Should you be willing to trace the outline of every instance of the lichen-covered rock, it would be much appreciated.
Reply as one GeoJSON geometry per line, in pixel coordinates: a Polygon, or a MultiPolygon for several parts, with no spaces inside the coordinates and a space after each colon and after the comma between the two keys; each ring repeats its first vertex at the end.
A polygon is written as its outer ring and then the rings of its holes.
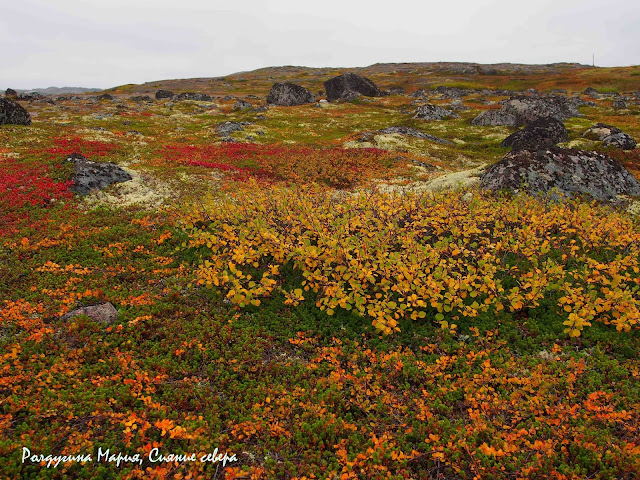
{"type": "Polygon", "coordinates": [[[558,120],[550,118],[542,118],[530,123],[523,129],[516,132],[505,138],[501,144],[504,147],[512,147],[512,151],[525,150],[532,150],[547,149],[557,144],[568,140],[568,133],[563,123],[558,120]]]}
{"type": "Polygon", "coordinates": [[[233,105],[231,110],[234,111],[242,111],[250,109],[253,105],[251,103],[241,99],[238,99],[233,105]]]}
{"type": "Polygon", "coordinates": [[[113,101],[114,99],[115,98],[111,95],[107,93],[103,94],[102,94],[97,97],[97,100],[102,101],[113,101]]]}
{"type": "Polygon", "coordinates": [[[267,103],[280,106],[295,106],[310,103],[314,103],[316,99],[314,94],[305,88],[289,82],[283,83],[275,83],[272,87],[266,99],[267,103]]]}
{"type": "Polygon", "coordinates": [[[170,99],[174,97],[176,95],[172,92],[167,90],[158,90],[155,95],[156,100],[166,99],[170,99]]]}
{"type": "Polygon", "coordinates": [[[612,103],[612,107],[616,109],[625,109],[627,108],[627,104],[625,100],[621,99],[614,99],[612,103]]]}
{"type": "Polygon", "coordinates": [[[473,126],[517,126],[517,120],[515,116],[502,110],[486,110],[474,118],[471,122],[473,126]]]}
{"type": "Polygon", "coordinates": [[[588,87],[584,90],[583,94],[587,95],[593,98],[597,98],[601,97],[601,95],[599,91],[592,87],[588,87]]]}
{"type": "Polygon", "coordinates": [[[627,169],[611,158],[601,153],[554,147],[545,151],[522,150],[508,153],[502,160],[488,168],[480,178],[482,188],[493,190],[510,190],[515,191],[524,190],[531,193],[546,194],[551,192],[552,198],[558,198],[558,193],[570,198],[577,194],[587,195],[601,201],[616,202],[618,195],[640,195],[640,184],[627,169]]]}
{"type": "Polygon", "coordinates": [[[396,87],[390,87],[388,90],[388,94],[391,95],[403,95],[405,94],[405,90],[403,87],[399,86],[394,86],[396,87]]]}
{"type": "Polygon", "coordinates": [[[104,303],[87,306],[75,309],[62,316],[59,320],[66,321],[80,315],[85,315],[97,322],[108,326],[116,322],[118,316],[118,312],[114,306],[109,301],[104,303]]]}
{"type": "Polygon", "coordinates": [[[603,141],[606,137],[623,132],[620,129],[614,126],[602,123],[596,123],[581,135],[587,138],[593,140],[603,141]]]}
{"type": "Polygon", "coordinates": [[[206,94],[198,92],[185,92],[177,95],[173,98],[176,101],[192,100],[195,101],[204,101],[209,102],[213,101],[212,97],[206,94]]]}
{"type": "Polygon", "coordinates": [[[219,135],[223,136],[227,136],[233,132],[240,131],[244,130],[243,125],[237,122],[232,122],[228,121],[223,123],[216,126],[216,130],[219,135]]]}
{"type": "Polygon", "coordinates": [[[21,105],[7,98],[0,97],[0,125],[4,124],[31,125],[31,116],[21,105]]]}
{"type": "Polygon", "coordinates": [[[381,134],[398,134],[432,141],[443,144],[453,144],[453,142],[420,131],[409,127],[401,126],[392,126],[377,131],[376,133],[381,134]]]}
{"type": "Polygon", "coordinates": [[[376,86],[374,82],[369,79],[353,73],[345,73],[324,82],[326,94],[329,101],[339,100],[349,96],[354,93],[371,97],[377,97],[381,96],[380,89],[376,86]]]}
{"type": "Polygon", "coordinates": [[[408,94],[408,97],[417,98],[426,98],[428,97],[428,93],[427,91],[423,89],[420,89],[408,94]]]}
{"type": "Polygon", "coordinates": [[[457,87],[443,86],[438,86],[435,90],[435,92],[441,95],[446,98],[460,98],[466,96],[470,94],[470,90],[457,87]]]}
{"type": "Polygon", "coordinates": [[[625,150],[631,150],[636,147],[636,143],[634,139],[629,135],[625,133],[620,132],[608,136],[603,139],[603,144],[606,146],[613,146],[625,150]]]}
{"type": "Polygon", "coordinates": [[[133,178],[130,174],[117,165],[112,163],[100,163],[90,161],[80,154],[74,153],[66,160],[74,164],[74,172],[71,178],[73,184],[70,190],[81,195],[86,195],[90,193],[94,190],[101,190],[114,183],[119,183],[129,181],[133,178]]]}
{"type": "Polygon", "coordinates": [[[419,107],[416,111],[414,117],[415,118],[426,120],[439,120],[449,118],[459,118],[459,115],[436,105],[426,104],[419,107]]]}

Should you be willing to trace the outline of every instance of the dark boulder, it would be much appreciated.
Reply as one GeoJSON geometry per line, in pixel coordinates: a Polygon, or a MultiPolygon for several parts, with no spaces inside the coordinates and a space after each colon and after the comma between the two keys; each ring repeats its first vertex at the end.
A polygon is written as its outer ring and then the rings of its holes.
{"type": "Polygon", "coordinates": [[[198,101],[205,101],[209,102],[213,101],[212,97],[206,94],[201,93],[197,92],[185,92],[179,94],[174,97],[174,100],[179,101],[189,100],[198,101]]]}
{"type": "Polygon", "coordinates": [[[603,145],[616,147],[625,150],[633,150],[636,146],[636,142],[632,137],[625,133],[620,132],[608,136],[603,139],[603,145]]]}
{"type": "Polygon", "coordinates": [[[329,101],[339,100],[351,97],[353,93],[357,93],[361,95],[372,97],[377,97],[381,96],[381,92],[374,82],[366,78],[353,73],[345,73],[324,82],[326,94],[329,101]]]}
{"type": "Polygon", "coordinates": [[[17,99],[18,97],[18,93],[14,89],[8,88],[7,88],[5,92],[5,97],[11,99],[17,99]]]}
{"type": "Polygon", "coordinates": [[[107,93],[103,94],[102,94],[97,97],[97,100],[102,101],[113,101],[114,99],[115,98],[111,95],[107,93]]]}
{"type": "Polygon", "coordinates": [[[131,101],[138,103],[153,103],[153,99],[149,96],[145,96],[147,95],[143,96],[135,96],[130,98],[131,101]]]}
{"type": "Polygon", "coordinates": [[[553,118],[549,117],[536,120],[530,123],[523,129],[516,132],[504,139],[501,145],[504,147],[512,147],[512,151],[525,150],[532,150],[547,149],[557,144],[568,140],[568,133],[563,123],[553,118]]]}
{"type": "Polygon", "coordinates": [[[155,95],[156,100],[166,99],[170,99],[174,97],[176,95],[172,92],[167,90],[158,90],[155,95]]]}
{"type": "Polygon", "coordinates": [[[472,125],[477,126],[517,126],[517,118],[513,115],[502,110],[486,110],[474,118],[471,122],[472,125]]]}
{"type": "Polygon", "coordinates": [[[0,125],[4,124],[31,125],[31,116],[21,105],[7,98],[0,97],[0,125]]]}
{"type": "Polygon", "coordinates": [[[71,178],[74,183],[70,190],[81,195],[86,195],[95,190],[101,190],[114,183],[120,183],[132,180],[132,176],[127,172],[117,165],[112,163],[100,163],[90,161],[80,154],[74,153],[66,160],[74,164],[74,173],[71,178]]]}
{"type": "Polygon", "coordinates": [[[552,198],[558,199],[558,194],[562,194],[570,198],[577,194],[584,194],[601,201],[617,202],[617,195],[640,195],[640,185],[630,172],[616,161],[605,155],[595,152],[554,147],[548,150],[523,150],[511,152],[500,161],[487,169],[480,179],[482,188],[493,190],[510,190],[515,191],[524,190],[530,193],[544,194],[551,193],[552,198]]]}
{"type": "Polygon", "coordinates": [[[459,116],[455,113],[438,106],[430,104],[419,106],[415,113],[414,118],[417,118],[427,120],[439,120],[449,118],[459,118],[459,116]]]}
{"type": "Polygon", "coordinates": [[[268,104],[283,106],[293,106],[316,102],[315,96],[308,89],[292,83],[286,82],[284,83],[275,83],[272,87],[268,95],[266,100],[268,104]]]}

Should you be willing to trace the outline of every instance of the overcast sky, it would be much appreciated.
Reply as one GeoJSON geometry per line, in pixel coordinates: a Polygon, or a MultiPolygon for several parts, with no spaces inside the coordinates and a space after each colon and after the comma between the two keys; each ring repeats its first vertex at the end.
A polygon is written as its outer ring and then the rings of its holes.
{"type": "Polygon", "coordinates": [[[30,88],[54,86],[110,87],[123,84],[173,78],[212,77],[268,66],[289,65],[355,67],[381,62],[464,61],[484,63],[548,63],[565,61],[591,64],[592,52],[598,66],[623,66],[640,64],[640,0],[480,0],[424,1],[388,0],[384,1],[316,0],[224,0],[4,0],[0,12],[0,88],[30,88]]]}

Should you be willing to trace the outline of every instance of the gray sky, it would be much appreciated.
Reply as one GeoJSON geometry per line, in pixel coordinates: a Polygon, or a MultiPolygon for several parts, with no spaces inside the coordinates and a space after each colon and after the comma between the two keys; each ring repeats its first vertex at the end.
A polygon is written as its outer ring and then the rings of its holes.
{"type": "Polygon", "coordinates": [[[424,1],[274,0],[215,1],[193,0],[3,0],[0,10],[0,88],[30,88],[56,86],[110,87],[122,84],[173,78],[212,77],[268,66],[290,65],[347,67],[364,66],[379,62],[448,61],[534,63],[571,62],[590,63],[593,52],[598,66],[623,66],[640,64],[640,2],[636,0],[482,0],[424,1]]]}

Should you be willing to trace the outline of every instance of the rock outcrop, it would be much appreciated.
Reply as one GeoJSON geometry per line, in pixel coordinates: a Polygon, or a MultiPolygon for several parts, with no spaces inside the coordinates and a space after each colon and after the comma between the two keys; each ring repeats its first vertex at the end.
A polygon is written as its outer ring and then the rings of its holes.
{"type": "Polygon", "coordinates": [[[272,87],[266,99],[267,103],[280,106],[293,106],[311,103],[314,103],[316,99],[314,94],[305,88],[289,82],[283,83],[275,83],[272,87]]]}
{"type": "Polygon", "coordinates": [[[481,187],[491,190],[510,190],[515,191],[524,190],[531,193],[548,194],[557,199],[560,193],[570,198],[577,194],[586,195],[601,201],[617,202],[617,195],[640,195],[640,185],[629,171],[613,159],[603,154],[595,152],[554,147],[546,151],[521,150],[507,154],[502,160],[488,168],[481,178],[481,187]]]}
{"type": "Polygon", "coordinates": [[[371,80],[353,73],[345,73],[324,82],[326,94],[329,101],[339,100],[352,99],[354,93],[365,96],[373,97],[377,97],[381,96],[381,91],[371,80]]]}
{"type": "Polygon", "coordinates": [[[31,116],[21,105],[7,98],[0,97],[0,125],[4,124],[31,125],[31,116]]]}
{"type": "Polygon", "coordinates": [[[103,163],[93,162],[87,159],[82,154],[74,153],[66,160],[74,164],[74,172],[71,178],[73,184],[70,190],[81,195],[86,195],[95,190],[101,190],[114,183],[120,183],[132,180],[132,176],[127,172],[117,165],[112,163],[103,163]]]}

